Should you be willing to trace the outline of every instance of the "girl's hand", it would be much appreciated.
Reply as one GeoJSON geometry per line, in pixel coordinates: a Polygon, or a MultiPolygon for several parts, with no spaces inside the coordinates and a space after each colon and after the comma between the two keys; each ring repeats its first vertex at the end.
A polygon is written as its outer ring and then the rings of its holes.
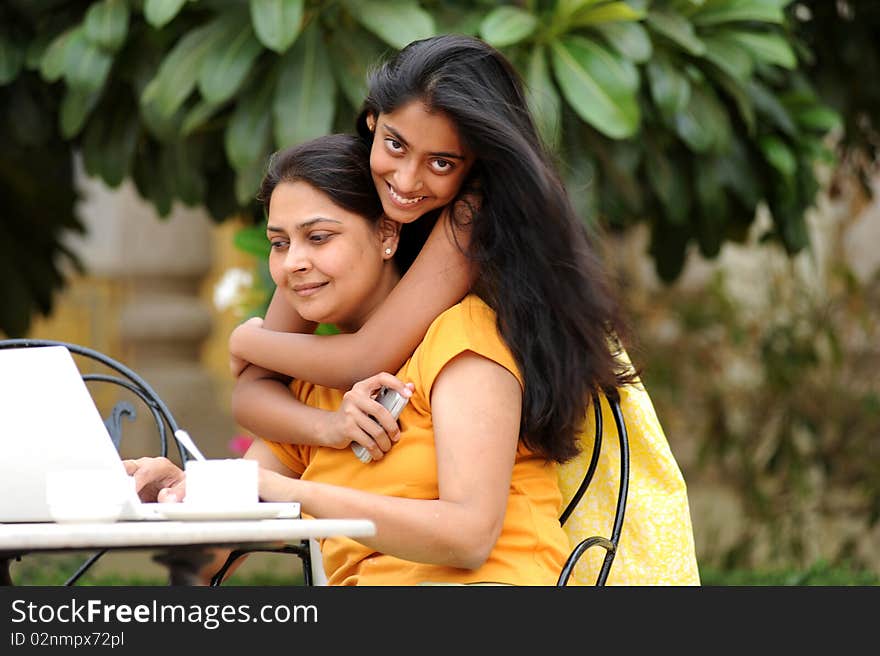
{"type": "MultiPolygon", "coordinates": [[[[230,348],[229,363],[230,371],[234,379],[238,378],[244,369],[251,364],[249,361],[233,353],[230,348]]],[[[235,328],[230,336],[230,344],[232,340],[232,335],[240,331],[249,330],[255,328],[263,328],[263,319],[259,317],[252,317],[235,328]]]]}
{"type": "Polygon", "coordinates": [[[328,420],[321,440],[322,444],[335,448],[347,448],[353,441],[366,448],[374,460],[380,460],[400,438],[400,431],[397,422],[386,409],[375,400],[376,395],[383,386],[391,388],[406,398],[412,395],[413,383],[405,384],[393,375],[383,372],[355,384],[344,396],[339,410],[328,414],[328,420]]]}

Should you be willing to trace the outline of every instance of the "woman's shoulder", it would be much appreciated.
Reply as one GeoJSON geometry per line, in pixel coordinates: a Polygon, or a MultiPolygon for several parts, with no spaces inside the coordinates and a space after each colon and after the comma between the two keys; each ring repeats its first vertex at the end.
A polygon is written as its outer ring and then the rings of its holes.
{"type": "Polygon", "coordinates": [[[474,336],[496,338],[500,339],[497,329],[495,312],[478,296],[474,294],[468,294],[463,299],[440,314],[430,325],[423,342],[442,336],[447,338],[458,335],[463,338],[474,336]]]}
{"type": "Polygon", "coordinates": [[[496,362],[508,369],[519,379],[519,372],[514,358],[497,328],[495,312],[481,299],[472,293],[438,316],[430,326],[426,335],[413,357],[414,362],[422,368],[438,373],[446,363],[461,353],[470,351],[496,362]]]}

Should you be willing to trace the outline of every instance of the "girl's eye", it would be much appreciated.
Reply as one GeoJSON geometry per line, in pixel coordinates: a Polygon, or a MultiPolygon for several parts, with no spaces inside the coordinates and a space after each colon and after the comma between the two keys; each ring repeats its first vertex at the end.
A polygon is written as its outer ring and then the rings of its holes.
{"type": "Polygon", "coordinates": [[[327,232],[317,232],[309,234],[308,238],[310,242],[318,244],[326,242],[332,235],[327,232]]]}
{"type": "Polygon", "coordinates": [[[270,240],[270,246],[272,250],[280,250],[286,247],[288,244],[287,240],[277,239],[278,238],[270,240]]]}
{"type": "Polygon", "coordinates": [[[402,152],[403,148],[402,144],[398,141],[394,139],[389,137],[384,140],[387,148],[391,151],[397,153],[402,152]]]}
{"type": "Polygon", "coordinates": [[[442,159],[436,159],[431,161],[431,166],[434,171],[438,173],[446,173],[450,172],[454,168],[454,164],[448,160],[442,159]]]}

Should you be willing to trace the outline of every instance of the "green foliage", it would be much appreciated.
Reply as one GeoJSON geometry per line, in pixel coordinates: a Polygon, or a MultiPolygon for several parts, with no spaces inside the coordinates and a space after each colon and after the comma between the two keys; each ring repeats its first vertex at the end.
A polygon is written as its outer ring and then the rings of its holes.
{"type": "Polygon", "coordinates": [[[834,566],[826,561],[818,561],[806,569],[746,570],[741,569],[723,570],[707,567],[700,567],[701,583],[705,586],[880,586],[880,577],[876,573],[855,568],[845,562],[834,566]]]}
{"type": "MultiPolygon", "coordinates": [[[[801,565],[819,549],[836,561],[848,560],[860,566],[856,535],[868,534],[880,520],[880,370],[875,346],[880,338],[880,275],[860,283],[836,257],[823,266],[807,267],[802,258],[774,266],[770,252],[762,254],[761,289],[732,295],[733,280],[720,272],[705,290],[655,300],[670,320],[680,322],[679,337],[651,348],[646,345],[645,381],[667,426],[682,425],[698,447],[697,471],[737,493],[744,513],[743,531],[724,553],[701,553],[708,563],[727,569],[769,564],[801,565]],[[842,531],[845,516],[847,533],[832,536],[818,526],[830,523],[842,531]]],[[[824,244],[830,253],[839,252],[841,235],[830,235],[824,244]]]]}
{"type": "MultiPolygon", "coordinates": [[[[652,226],[651,252],[661,275],[670,281],[679,274],[688,245],[694,243],[707,255],[714,255],[725,241],[741,239],[760,201],[768,203],[775,222],[767,235],[793,254],[807,246],[802,217],[816,193],[813,163],[826,152],[822,140],[839,122],[803,73],[813,60],[799,35],[804,23],[786,0],[543,0],[526,3],[452,0],[240,0],[94,0],[51,0],[39,3],[11,0],[0,7],[0,89],[8,112],[22,87],[38,85],[51,98],[38,111],[46,136],[40,151],[43,158],[69,160],[72,151],[82,151],[87,172],[114,186],[131,177],[141,195],[166,216],[175,201],[206,207],[217,222],[241,214],[261,217],[253,198],[268,155],[276,149],[340,128],[349,129],[363,96],[368,67],[413,40],[448,30],[476,34],[503,49],[524,76],[537,121],[549,144],[558,148],[570,189],[584,217],[620,230],[642,221],[652,226]]],[[[32,290],[3,294],[12,304],[0,330],[18,335],[27,327],[32,310],[47,311],[51,295],[64,279],[52,282],[44,277],[32,290]]],[[[34,267],[50,270],[61,251],[57,240],[37,257],[48,263],[34,267]]],[[[74,220],[69,212],[54,212],[53,234],[61,235],[74,220]]],[[[827,52],[820,28],[810,23],[811,47],[827,52]]],[[[70,174],[52,180],[70,198],[70,174]]]]}

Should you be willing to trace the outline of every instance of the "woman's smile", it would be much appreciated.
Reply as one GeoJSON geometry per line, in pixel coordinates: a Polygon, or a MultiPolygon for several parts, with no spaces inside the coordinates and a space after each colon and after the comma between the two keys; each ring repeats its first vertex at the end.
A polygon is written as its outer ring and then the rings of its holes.
{"type": "Polygon", "coordinates": [[[300,283],[291,285],[291,289],[298,295],[304,297],[312,296],[317,293],[329,283],[325,281],[326,282],[318,282],[300,283]]]}

